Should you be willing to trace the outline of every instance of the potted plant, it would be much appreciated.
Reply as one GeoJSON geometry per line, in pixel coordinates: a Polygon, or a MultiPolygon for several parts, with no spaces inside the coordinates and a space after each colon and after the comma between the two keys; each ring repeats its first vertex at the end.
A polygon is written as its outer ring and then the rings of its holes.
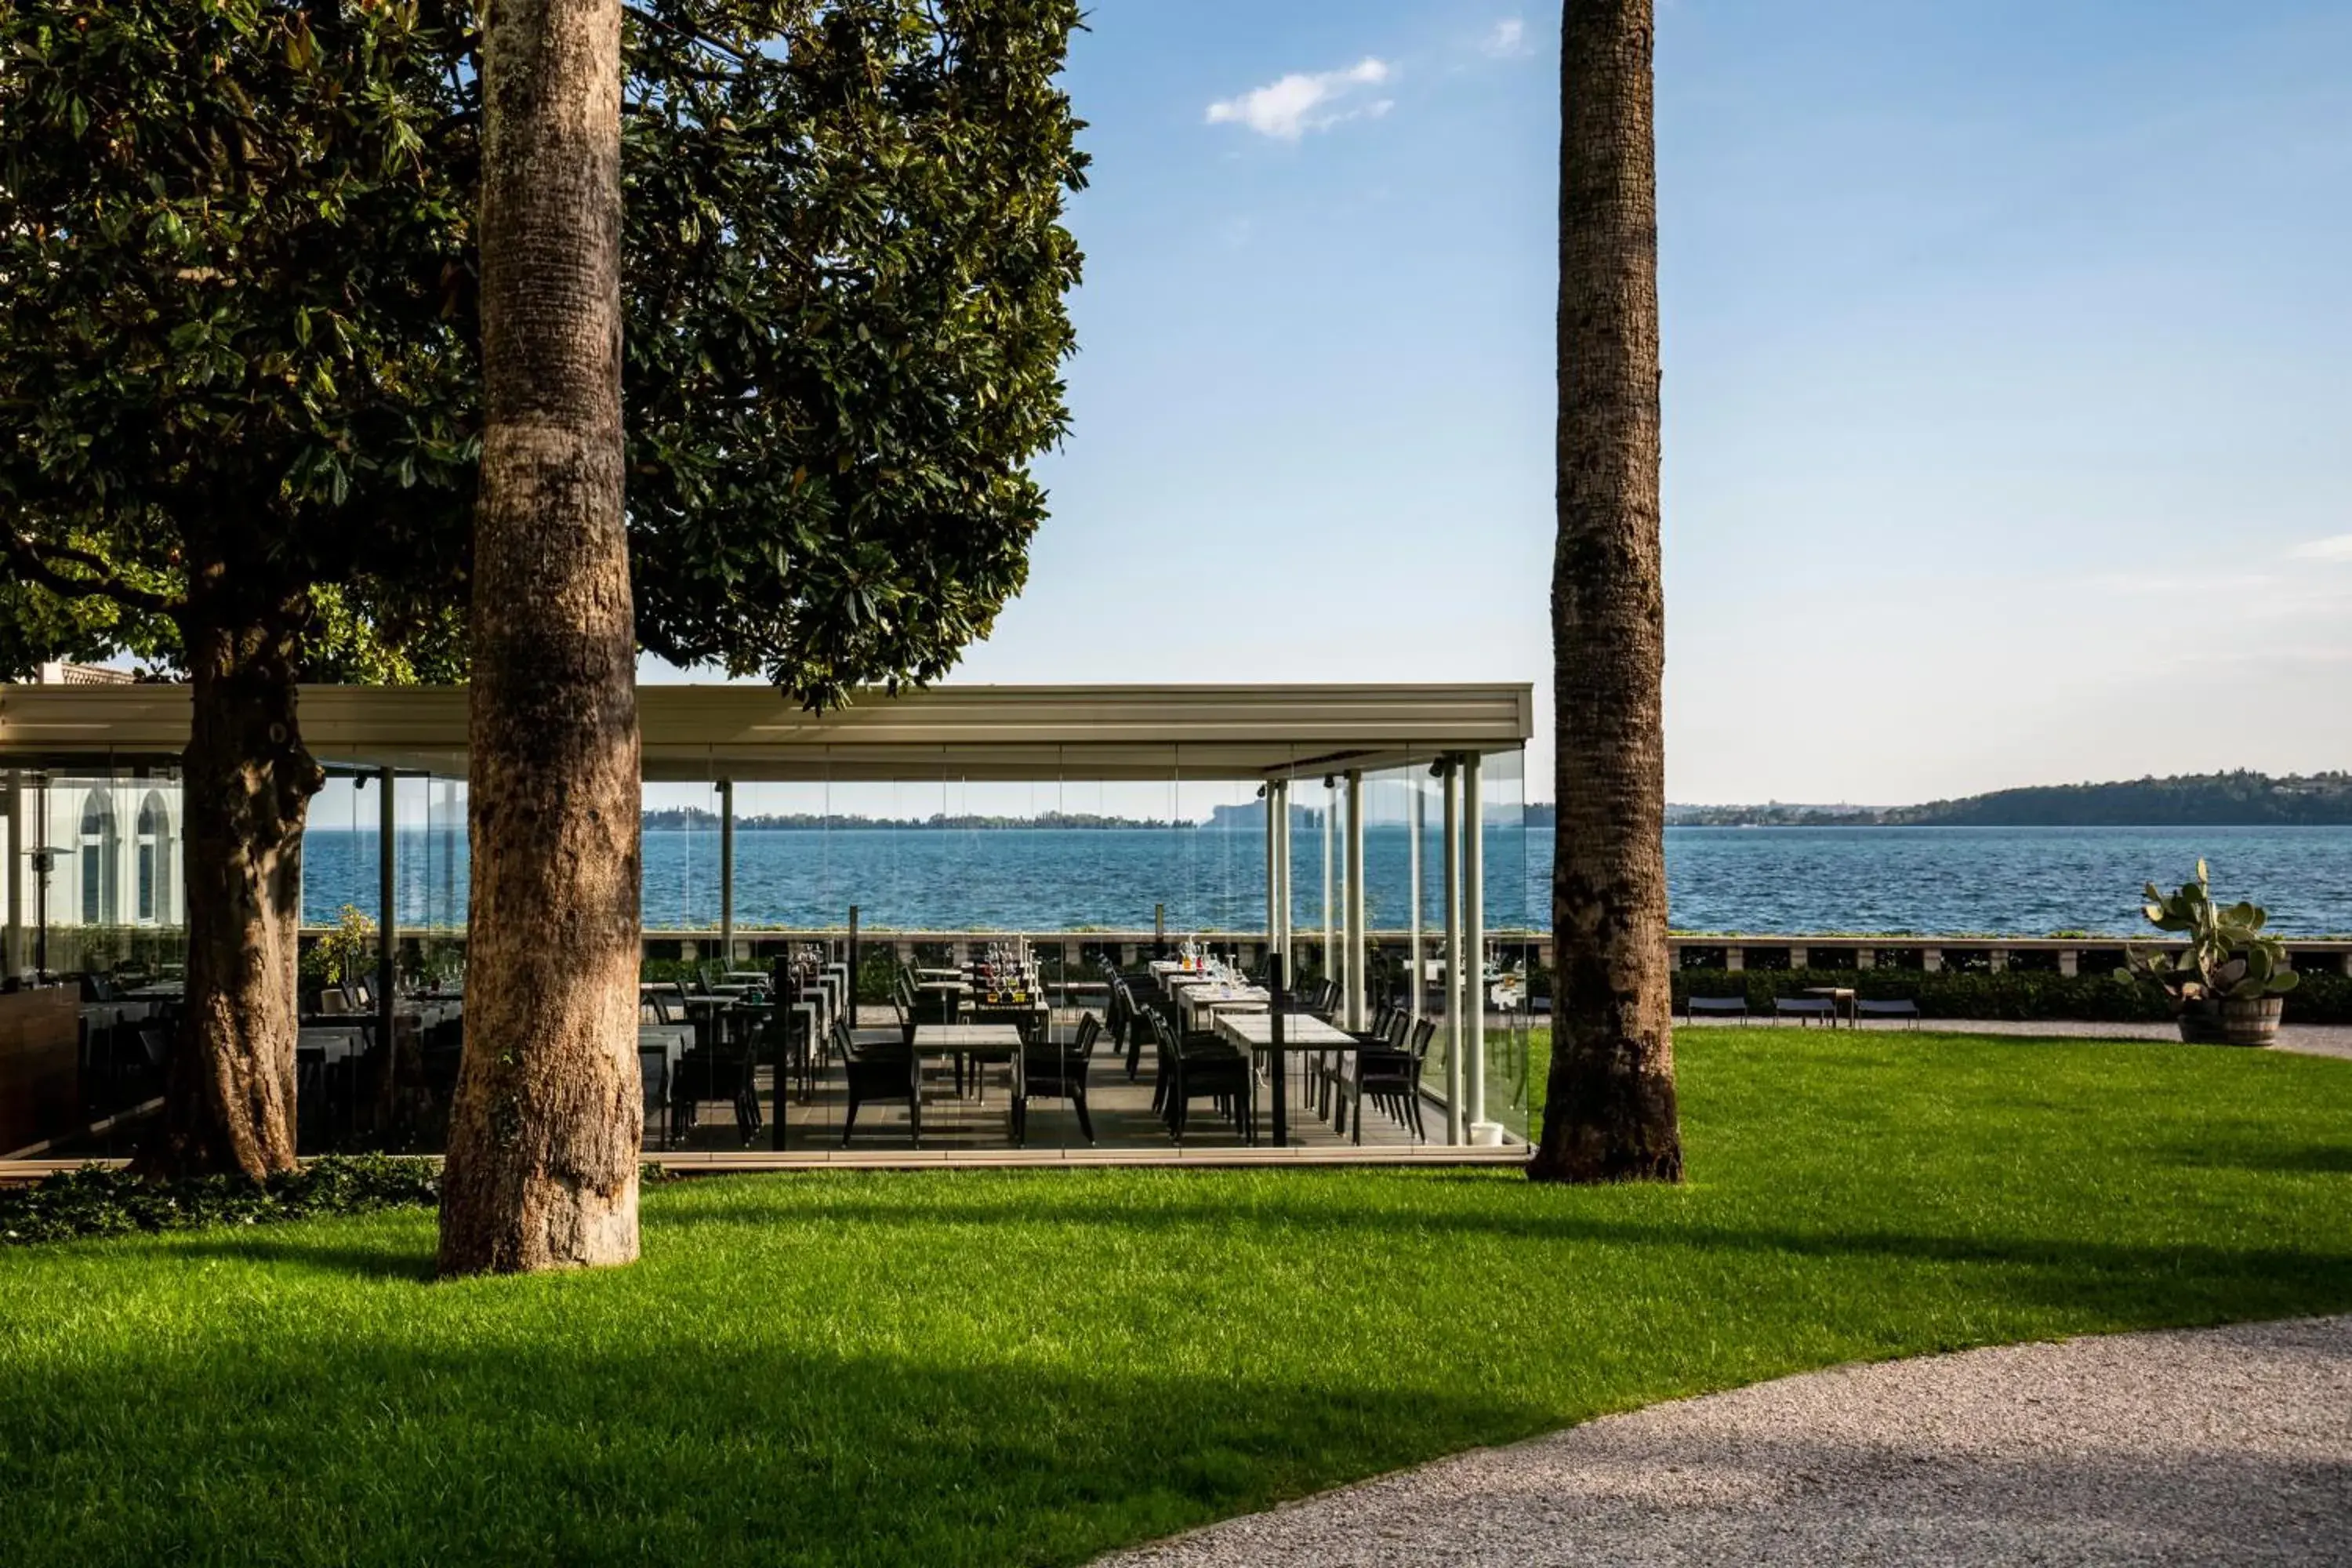
{"type": "Polygon", "coordinates": [[[2285,994],[2299,982],[2279,939],[2264,932],[2266,910],[2247,901],[2222,908],[2211,899],[2207,864],[2200,858],[2194,881],[2166,896],[2153,883],[2146,884],[2146,918],[2159,930],[2183,937],[2180,949],[2131,947],[2121,977],[2147,980],[2161,987],[2172,1001],[2184,1042],[2264,1046],[2275,1043],[2285,994]]]}
{"type": "Polygon", "coordinates": [[[342,906],[337,925],[327,931],[302,956],[300,966],[304,978],[323,988],[348,983],[363,973],[363,961],[374,951],[376,923],[366,912],[348,904],[342,906]]]}

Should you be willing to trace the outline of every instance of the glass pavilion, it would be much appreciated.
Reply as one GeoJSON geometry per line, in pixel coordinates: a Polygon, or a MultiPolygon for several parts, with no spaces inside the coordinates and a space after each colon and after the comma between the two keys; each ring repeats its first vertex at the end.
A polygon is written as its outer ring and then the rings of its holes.
{"type": "MultiPolygon", "coordinates": [[[[773,973],[777,960],[844,967],[850,1024],[886,1026],[896,973],[953,969],[1016,946],[1032,956],[1061,1036],[1107,1006],[1108,977],[1189,950],[1254,966],[1278,953],[1293,988],[1334,987],[1333,1024],[1361,1031],[1390,1005],[1432,1019],[1418,1134],[1403,1116],[1362,1112],[1345,1136],[1332,1129],[1325,1061],[1293,1063],[1290,1154],[1394,1158],[1524,1140],[1533,1076],[1527,1005],[1538,958],[1527,863],[1522,759],[1533,716],[1527,685],[945,687],[812,715],[760,686],[644,687],[646,974],[682,992],[773,973]]],[[[186,689],[166,684],[0,686],[0,773],[8,837],[3,967],[19,1009],[45,1008],[39,1061],[0,1058],[0,1160],[126,1153],[153,1102],[152,1056],[167,1047],[183,926],[176,763],[188,729],[186,689]],[[67,1003],[49,989],[73,991],[70,1084],[60,1043],[67,1003]]],[[[320,687],[302,694],[304,734],[331,778],[312,808],[305,846],[304,1147],[435,1147],[432,1071],[397,1068],[375,1040],[421,1041],[425,1062],[461,1032],[467,887],[464,689],[320,687]]],[[[648,1151],[674,1160],[932,1159],[961,1156],[1277,1157],[1265,1137],[1202,1114],[1179,1150],[1150,1107],[1151,1065],[1105,1044],[1093,1060],[1095,1139],[1060,1105],[1037,1105],[1015,1141],[1004,1114],[1011,1088],[977,1065],[971,1082],[924,1084],[922,1144],[905,1105],[863,1110],[844,1154],[841,1098],[825,1075],[763,1068],[749,1118],[723,1105],[648,1107],[648,1151]]]]}

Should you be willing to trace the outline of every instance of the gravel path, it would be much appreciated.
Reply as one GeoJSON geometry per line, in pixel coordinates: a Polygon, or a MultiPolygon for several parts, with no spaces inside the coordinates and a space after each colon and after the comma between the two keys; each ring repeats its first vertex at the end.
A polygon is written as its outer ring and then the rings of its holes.
{"type": "Polygon", "coordinates": [[[1822,1372],[1604,1419],[1522,1445],[1466,1454],[1104,1561],[1129,1568],[1277,1568],[1281,1565],[1784,1564],[2341,1564],[2352,1561],[2352,1317],[2211,1330],[2091,1338],[1822,1372]]]}

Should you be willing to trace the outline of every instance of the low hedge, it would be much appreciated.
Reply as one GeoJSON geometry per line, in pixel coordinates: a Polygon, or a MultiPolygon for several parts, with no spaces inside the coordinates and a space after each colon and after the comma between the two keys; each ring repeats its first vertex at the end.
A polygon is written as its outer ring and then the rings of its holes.
{"type": "Polygon", "coordinates": [[[0,1245],[18,1245],[83,1237],[278,1222],[302,1218],[438,1205],[440,1187],[439,1163],[425,1158],[369,1155],[324,1157],[259,1184],[238,1175],[163,1182],[149,1181],[122,1170],[93,1165],[55,1174],[29,1186],[0,1189],[0,1245]]]}
{"type": "MultiPolygon", "coordinates": [[[[1769,1016],[1775,996],[1801,996],[1811,987],[1835,986],[1852,989],[1864,999],[1912,999],[1930,1019],[2165,1023],[2173,1016],[2165,998],[2152,987],[2104,973],[2066,976],[2048,972],[1927,972],[1900,969],[1675,972],[1672,981],[1677,1009],[1690,996],[1744,996],[1752,1011],[1769,1016]]],[[[2285,999],[2284,1021],[2304,1024],[2352,1024],[2352,976],[2311,971],[2285,999]]]]}

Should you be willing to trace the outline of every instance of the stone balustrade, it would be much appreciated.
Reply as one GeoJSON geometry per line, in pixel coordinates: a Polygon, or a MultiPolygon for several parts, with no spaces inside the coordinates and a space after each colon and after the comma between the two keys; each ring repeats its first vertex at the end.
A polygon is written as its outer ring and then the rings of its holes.
{"type": "MultiPolygon", "coordinates": [[[[1675,934],[1668,939],[1672,964],[1681,971],[1792,969],[2036,970],[2067,975],[2099,974],[2118,966],[2133,940],[2122,937],[1906,936],[1786,936],[1675,934]]],[[[1150,958],[1158,939],[1150,928],[1110,931],[1024,933],[1034,948],[1075,968],[1090,963],[1130,967],[1150,958]]],[[[877,931],[868,928],[859,939],[866,951],[886,948],[908,963],[921,952],[963,963],[972,949],[1016,934],[1001,931],[877,931]]],[[[757,964],[797,943],[845,942],[846,929],[835,928],[790,931],[738,929],[734,960],[757,964]]],[[[719,933],[705,930],[646,931],[647,957],[709,961],[720,959],[719,933]]],[[[2295,969],[2352,974],[2352,939],[2287,939],[2284,942],[2295,969]]],[[[1546,934],[1488,929],[1488,945],[1507,963],[1523,956],[1548,969],[1552,943],[1546,934]]],[[[1201,932],[1202,939],[1253,963],[1264,954],[1263,934],[1201,932]]],[[[1374,963],[1402,963],[1409,936],[1402,931],[1376,931],[1367,934],[1374,963]]],[[[1320,968],[1320,926],[1298,931],[1297,951],[1312,967],[1320,968]]],[[[1424,953],[1434,962],[1441,942],[1435,931],[1423,931],[1424,953]]],[[[460,934],[406,931],[404,942],[460,934]]],[[[1171,927],[1165,939],[1171,943],[1196,933],[1171,927]]]]}

